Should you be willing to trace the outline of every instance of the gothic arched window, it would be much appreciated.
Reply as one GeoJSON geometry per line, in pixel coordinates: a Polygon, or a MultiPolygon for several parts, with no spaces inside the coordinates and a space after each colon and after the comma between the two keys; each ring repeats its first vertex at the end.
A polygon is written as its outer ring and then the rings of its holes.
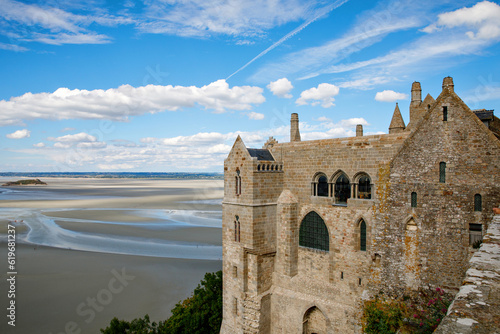
{"type": "Polygon", "coordinates": [[[329,235],[328,230],[323,220],[316,212],[312,211],[306,215],[302,221],[300,226],[299,237],[299,246],[325,251],[329,251],[329,235]]]}
{"type": "Polygon", "coordinates": [[[317,192],[317,196],[321,196],[326,197],[328,196],[328,180],[326,176],[323,175],[318,178],[317,192]]]}
{"type": "Polygon", "coordinates": [[[369,176],[365,174],[360,177],[358,181],[358,195],[357,197],[361,199],[371,199],[371,180],[369,176]]]}
{"type": "Polygon", "coordinates": [[[349,179],[347,177],[343,172],[339,177],[337,177],[335,184],[335,202],[339,204],[347,204],[347,199],[350,198],[351,192],[349,179]]]}

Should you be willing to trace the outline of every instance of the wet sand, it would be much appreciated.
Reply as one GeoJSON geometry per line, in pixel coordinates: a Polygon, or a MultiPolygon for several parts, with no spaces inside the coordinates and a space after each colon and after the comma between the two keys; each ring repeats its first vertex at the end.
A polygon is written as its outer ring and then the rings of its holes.
{"type": "MultiPolygon", "coordinates": [[[[149,314],[153,321],[165,320],[176,303],[188,297],[206,273],[221,270],[222,261],[167,258],[80,251],[18,243],[16,253],[17,274],[16,281],[16,328],[7,325],[6,308],[8,304],[6,275],[7,271],[7,244],[0,242],[0,299],[4,309],[0,323],[0,333],[67,333],[65,326],[73,327],[75,333],[99,333],[99,329],[107,326],[113,317],[129,320],[149,314]],[[133,276],[124,286],[118,283],[117,275],[123,278],[133,276]]],[[[30,187],[29,196],[22,195],[25,187],[8,188],[13,191],[22,190],[20,194],[15,193],[7,199],[0,197],[0,234],[6,235],[8,221],[17,219],[30,210],[36,210],[53,219],[58,226],[70,231],[103,235],[139,238],[145,240],[161,240],[221,245],[221,229],[216,227],[189,225],[171,228],[154,226],[162,219],[148,214],[147,209],[182,210],[203,210],[197,216],[219,219],[221,207],[218,203],[223,195],[223,181],[203,180],[72,179],[43,178],[48,186],[30,187]]],[[[15,231],[21,235],[27,231],[26,225],[19,224],[15,231]]],[[[195,215],[193,222],[198,223],[195,215]]]]}
{"type": "MultiPolygon", "coordinates": [[[[157,321],[166,319],[177,302],[189,296],[207,272],[213,272],[221,269],[221,261],[209,261],[147,257],[86,252],[25,245],[18,245],[16,253],[17,260],[16,303],[16,328],[9,326],[5,314],[8,300],[5,283],[6,261],[2,260],[2,297],[3,313],[0,325],[0,333],[64,333],[66,324],[73,321],[81,329],[81,333],[99,333],[99,329],[107,326],[113,317],[130,320],[149,314],[151,319],[157,321]],[[125,283],[119,282],[116,275],[122,277],[125,283]],[[96,304],[91,304],[94,299],[96,304]]],[[[0,249],[0,259],[7,259],[7,253],[4,243],[0,249]]]]}

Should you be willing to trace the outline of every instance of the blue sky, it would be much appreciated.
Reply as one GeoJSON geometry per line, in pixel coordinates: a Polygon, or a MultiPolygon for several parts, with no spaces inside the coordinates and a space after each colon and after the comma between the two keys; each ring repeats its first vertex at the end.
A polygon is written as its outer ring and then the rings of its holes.
{"type": "Polygon", "coordinates": [[[472,109],[494,109],[500,115],[500,5],[491,1],[362,1],[358,0],[312,1],[163,0],[123,1],[26,1],[0,0],[0,171],[166,171],[205,171],[222,172],[224,159],[239,133],[248,147],[260,147],[272,135],[280,142],[289,141],[289,120],[291,112],[299,113],[302,140],[353,136],[356,124],[363,123],[365,134],[386,133],[397,101],[407,124],[410,89],[413,81],[421,82],[423,95],[439,96],[443,77],[454,77],[455,90],[472,109]]]}

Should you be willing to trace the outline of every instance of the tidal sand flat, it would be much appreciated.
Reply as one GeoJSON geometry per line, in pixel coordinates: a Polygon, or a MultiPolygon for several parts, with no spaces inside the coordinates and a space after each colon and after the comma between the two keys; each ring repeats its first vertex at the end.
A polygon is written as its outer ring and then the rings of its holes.
{"type": "MultiPolygon", "coordinates": [[[[223,181],[202,180],[72,179],[44,179],[49,185],[42,187],[15,187],[0,190],[0,259],[4,259],[2,269],[2,277],[7,273],[7,224],[13,220],[17,232],[16,263],[16,327],[9,326],[6,320],[0,323],[0,333],[66,333],[74,328],[81,329],[81,333],[98,333],[114,316],[129,320],[149,314],[153,321],[166,320],[175,304],[189,296],[206,272],[221,270],[221,202],[223,194],[223,181]]],[[[7,298],[8,285],[4,278],[0,283],[4,306],[11,300],[7,298]]]]}

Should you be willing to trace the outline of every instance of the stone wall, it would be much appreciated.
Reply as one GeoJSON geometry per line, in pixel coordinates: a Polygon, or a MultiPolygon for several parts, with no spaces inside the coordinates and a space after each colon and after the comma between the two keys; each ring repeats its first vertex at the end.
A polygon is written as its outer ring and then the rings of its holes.
{"type": "Polygon", "coordinates": [[[448,311],[448,313],[434,333],[439,334],[450,334],[454,333],[473,334],[500,333],[500,215],[496,215],[488,228],[487,233],[479,250],[475,252],[470,261],[470,265],[467,271],[461,287],[448,311]]]}

